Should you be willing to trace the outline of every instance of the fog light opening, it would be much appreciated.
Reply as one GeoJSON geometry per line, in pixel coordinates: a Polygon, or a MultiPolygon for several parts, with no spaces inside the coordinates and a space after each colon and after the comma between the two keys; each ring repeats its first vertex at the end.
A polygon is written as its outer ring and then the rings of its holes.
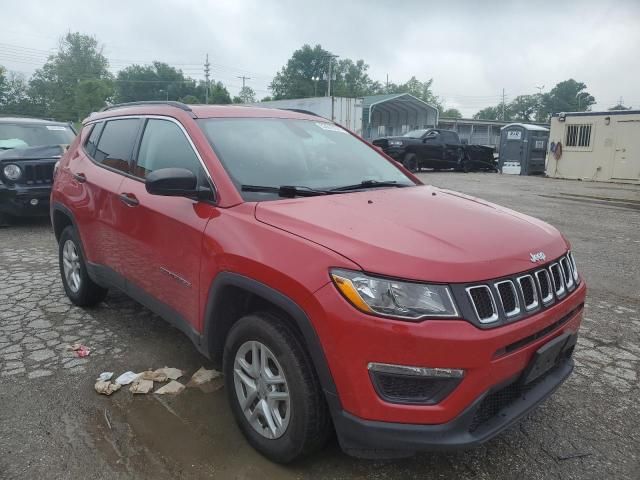
{"type": "Polygon", "coordinates": [[[39,204],[39,200],[35,198],[34,198],[30,200],[30,204],[33,206],[37,206],[39,204]]]}

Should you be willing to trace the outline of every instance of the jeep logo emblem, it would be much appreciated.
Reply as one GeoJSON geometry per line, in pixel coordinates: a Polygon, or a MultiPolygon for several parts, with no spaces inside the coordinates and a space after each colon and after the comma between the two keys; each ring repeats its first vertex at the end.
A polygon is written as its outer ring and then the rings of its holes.
{"type": "Polygon", "coordinates": [[[546,260],[546,256],[544,252],[540,251],[535,253],[530,253],[530,259],[532,263],[541,262],[542,262],[546,260]]]}

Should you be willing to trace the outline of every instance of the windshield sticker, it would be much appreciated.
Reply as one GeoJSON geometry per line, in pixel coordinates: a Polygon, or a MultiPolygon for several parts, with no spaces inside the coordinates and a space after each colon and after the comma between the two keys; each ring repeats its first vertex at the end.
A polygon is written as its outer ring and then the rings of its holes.
{"type": "Polygon", "coordinates": [[[45,127],[49,130],[56,131],[66,131],[66,127],[62,126],[48,125],[45,127]]]}
{"type": "Polygon", "coordinates": [[[346,131],[335,125],[330,123],[316,122],[315,124],[324,130],[338,132],[343,133],[347,133],[346,131]]]}

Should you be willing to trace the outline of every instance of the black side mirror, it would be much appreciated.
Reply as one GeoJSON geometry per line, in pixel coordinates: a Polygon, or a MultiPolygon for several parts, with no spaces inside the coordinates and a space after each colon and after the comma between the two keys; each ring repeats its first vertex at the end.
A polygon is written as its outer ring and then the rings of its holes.
{"type": "Polygon", "coordinates": [[[165,168],[151,172],[146,178],[145,185],[147,192],[153,195],[172,196],[198,197],[197,179],[193,172],[187,169],[181,168],[165,168]]]}

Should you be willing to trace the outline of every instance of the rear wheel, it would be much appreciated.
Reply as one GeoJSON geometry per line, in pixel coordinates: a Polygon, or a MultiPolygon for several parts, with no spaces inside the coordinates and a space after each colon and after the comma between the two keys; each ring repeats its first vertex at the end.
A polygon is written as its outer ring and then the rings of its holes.
{"type": "Polygon", "coordinates": [[[72,226],[68,226],[63,231],[59,240],[59,264],[63,285],[66,293],[69,298],[75,305],[82,306],[94,306],[103,300],[107,294],[108,290],[98,285],[92,281],[88,274],[77,233],[72,226]]]}
{"type": "Polygon", "coordinates": [[[408,153],[410,154],[406,154],[403,160],[403,164],[405,168],[414,173],[418,171],[418,163],[416,155],[412,153],[408,153]]]}
{"type": "Polygon", "coordinates": [[[292,328],[278,317],[268,313],[259,313],[243,317],[233,326],[226,340],[223,360],[225,384],[231,408],[237,422],[251,445],[268,458],[278,463],[287,463],[320,449],[328,438],[331,428],[329,413],[323,394],[307,352],[292,328]]]}

